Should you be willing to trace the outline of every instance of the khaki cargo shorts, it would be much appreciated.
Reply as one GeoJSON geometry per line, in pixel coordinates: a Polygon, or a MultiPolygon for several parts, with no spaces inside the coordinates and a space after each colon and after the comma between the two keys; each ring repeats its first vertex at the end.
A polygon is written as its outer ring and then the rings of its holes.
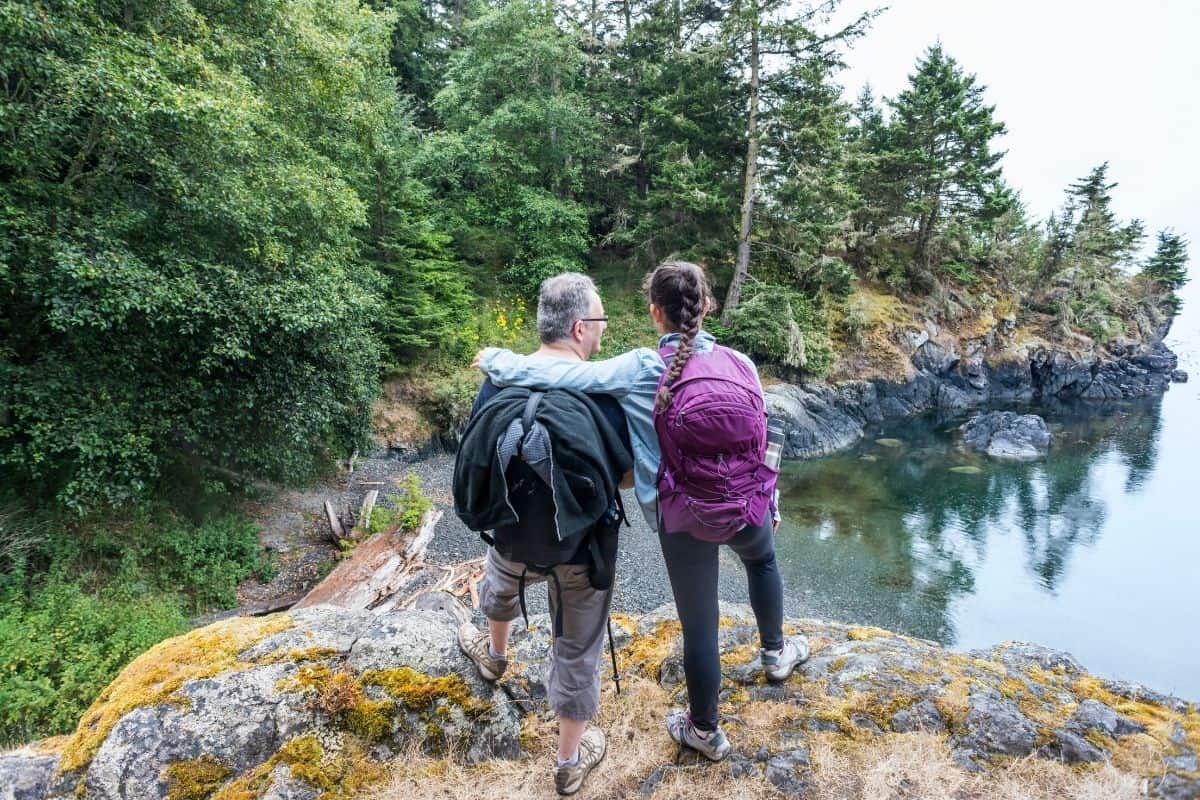
{"type": "Polygon", "coordinates": [[[595,716],[599,703],[599,668],[612,594],[611,590],[596,590],[589,584],[586,565],[561,565],[552,569],[559,583],[559,593],[548,575],[527,571],[523,564],[507,560],[489,547],[485,558],[484,575],[478,585],[482,613],[491,620],[506,622],[520,618],[519,591],[520,577],[524,571],[526,587],[547,582],[551,620],[555,617],[561,592],[562,614],[562,632],[553,642],[548,683],[549,706],[560,716],[579,721],[589,720],[595,716]]]}

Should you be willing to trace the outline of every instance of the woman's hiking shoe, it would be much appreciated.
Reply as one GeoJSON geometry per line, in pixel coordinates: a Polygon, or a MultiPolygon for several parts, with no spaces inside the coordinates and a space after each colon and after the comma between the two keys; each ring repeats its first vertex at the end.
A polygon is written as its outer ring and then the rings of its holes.
{"type": "Polygon", "coordinates": [[[797,666],[808,659],[810,652],[808,641],[804,636],[786,638],[781,650],[761,650],[761,661],[766,676],[769,681],[776,682],[786,680],[792,673],[797,666]]]}
{"type": "Polygon", "coordinates": [[[503,675],[507,667],[507,659],[502,657],[498,658],[491,655],[488,633],[479,631],[472,623],[466,622],[459,628],[457,637],[460,649],[474,662],[480,674],[485,680],[494,681],[503,675]]]}
{"type": "Polygon", "coordinates": [[[570,795],[578,792],[590,771],[604,758],[606,750],[605,736],[599,728],[590,727],[584,732],[579,745],[577,760],[574,764],[556,767],[555,772],[555,787],[558,795],[570,795]]]}
{"type": "Polygon", "coordinates": [[[694,725],[689,714],[683,711],[676,711],[668,715],[666,722],[667,730],[674,741],[695,750],[708,759],[715,762],[720,761],[728,755],[731,748],[722,730],[718,727],[713,731],[703,735],[694,725]]]}

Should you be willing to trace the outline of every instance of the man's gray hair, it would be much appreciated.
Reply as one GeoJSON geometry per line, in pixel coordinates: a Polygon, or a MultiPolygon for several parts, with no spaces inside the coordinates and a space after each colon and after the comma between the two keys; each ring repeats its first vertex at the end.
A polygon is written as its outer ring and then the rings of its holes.
{"type": "Polygon", "coordinates": [[[580,273],[568,272],[547,279],[540,285],[537,313],[537,325],[541,343],[548,344],[568,338],[575,322],[589,316],[592,295],[598,292],[592,279],[580,273]]]}

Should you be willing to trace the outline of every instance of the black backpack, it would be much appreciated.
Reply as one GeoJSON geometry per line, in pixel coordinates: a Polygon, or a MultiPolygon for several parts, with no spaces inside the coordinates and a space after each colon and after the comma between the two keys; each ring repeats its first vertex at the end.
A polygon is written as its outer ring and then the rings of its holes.
{"type": "MultiPolygon", "coordinates": [[[[550,576],[557,588],[557,579],[553,577],[553,568],[570,560],[581,547],[586,547],[590,555],[588,569],[589,583],[598,590],[610,590],[613,582],[620,524],[628,524],[619,490],[614,496],[604,514],[591,527],[559,541],[556,533],[554,500],[550,487],[523,459],[517,458],[511,461],[505,474],[508,485],[508,501],[519,520],[516,524],[497,527],[490,533],[481,530],[480,537],[506,559],[525,565],[527,571],[550,576]]],[[[533,424],[537,406],[544,394],[536,391],[531,393],[524,409],[521,422],[523,432],[528,432],[533,424]]],[[[523,574],[519,577],[521,610],[527,621],[523,574]]],[[[555,636],[561,631],[562,602],[558,602],[555,623],[555,636]]]]}

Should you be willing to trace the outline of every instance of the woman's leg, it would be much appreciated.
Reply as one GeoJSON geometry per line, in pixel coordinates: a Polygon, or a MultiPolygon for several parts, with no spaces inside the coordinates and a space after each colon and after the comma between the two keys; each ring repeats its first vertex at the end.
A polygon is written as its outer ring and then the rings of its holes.
{"type": "Polygon", "coordinates": [[[761,526],[746,526],[727,542],[741,560],[747,573],[750,602],[755,614],[760,636],[761,648],[768,650],[779,650],[783,645],[783,632],[782,627],[783,609],[782,581],[776,560],[771,519],[768,517],[761,526]]]}
{"type": "Polygon", "coordinates": [[[703,731],[712,731],[717,727],[718,719],[717,707],[721,676],[717,635],[719,620],[719,610],[717,593],[718,557],[717,545],[697,540],[687,534],[669,534],[660,532],[659,537],[682,629],[684,649],[684,666],[688,693],[690,714],[695,727],[703,731]]]}

